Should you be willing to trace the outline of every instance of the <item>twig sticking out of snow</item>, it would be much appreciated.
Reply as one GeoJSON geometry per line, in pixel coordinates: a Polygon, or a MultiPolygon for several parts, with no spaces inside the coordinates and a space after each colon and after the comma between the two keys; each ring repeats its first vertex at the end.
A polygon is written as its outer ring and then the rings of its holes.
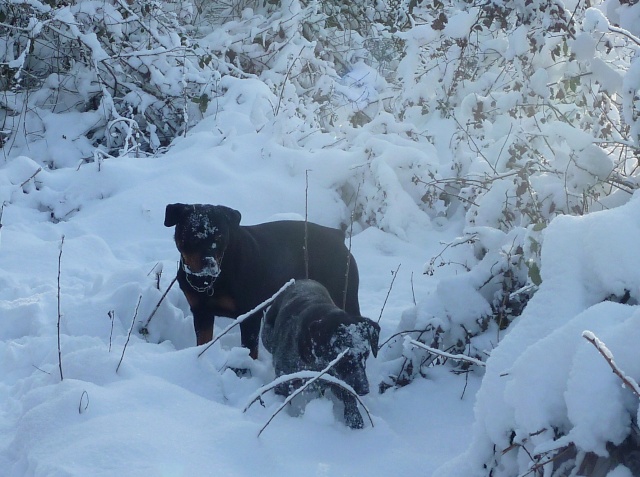
{"type": "Polygon", "coordinates": [[[428,346],[418,341],[412,339],[408,339],[408,344],[418,347],[427,351],[430,353],[450,359],[469,362],[476,365],[481,367],[485,367],[486,365],[484,362],[468,356],[459,354],[453,354],[434,348],[428,346]]]}
{"type": "Polygon", "coordinates": [[[613,355],[603,342],[597,338],[597,337],[592,331],[584,330],[581,336],[591,343],[605,359],[615,374],[623,381],[624,385],[628,388],[640,399],[640,387],[634,379],[626,375],[615,363],[613,355]]]}
{"type": "Polygon", "coordinates": [[[257,306],[248,312],[239,316],[235,321],[228,326],[215,338],[197,355],[200,357],[223,336],[225,335],[235,327],[239,325],[258,311],[266,307],[272,303],[278,295],[295,282],[295,280],[291,279],[280,288],[274,295],[257,306]]]}
{"type": "Polygon", "coordinates": [[[144,335],[148,335],[148,326],[151,320],[159,308],[161,304],[176,281],[177,279],[177,275],[175,276],[159,300],[156,306],[151,313],[145,323],[140,329],[139,332],[144,335]]]}
{"type": "MultiPolygon", "coordinates": [[[[394,283],[401,265],[400,263],[394,272],[392,272],[393,277],[390,284],[389,288],[381,309],[379,317],[377,321],[379,324],[382,317],[383,312],[390,294],[392,290],[393,286],[394,283]]],[[[415,303],[415,298],[414,301],[415,303]]]]}
{"type": "Polygon", "coordinates": [[[349,273],[350,267],[352,246],[353,226],[355,218],[355,208],[357,204],[362,183],[359,182],[354,201],[354,208],[351,214],[349,230],[348,252],[346,259],[345,280],[345,284],[343,292],[343,296],[342,309],[345,309],[346,307],[347,294],[349,282],[349,273]]]}
{"type": "Polygon", "coordinates": [[[123,360],[126,349],[130,339],[131,335],[136,319],[138,312],[139,307],[142,299],[142,295],[140,295],[137,303],[131,325],[128,334],[127,339],[124,346],[120,360],[116,369],[116,373],[117,373],[121,364],[123,360]]]}
{"type": "Polygon", "coordinates": [[[58,263],[57,284],[57,346],[58,352],[59,370],[61,381],[63,380],[63,375],[61,355],[61,338],[60,334],[61,318],[61,306],[60,293],[61,289],[60,285],[61,269],[61,260],[65,236],[63,235],[60,242],[59,251],[58,263]]]}
{"type": "Polygon", "coordinates": [[[23,181],[20,185],[21,188],[25,186],[31,179],[35,178],[36,175],[42,171],[42,169],[40,166],[30,177],[23,181]]]}
{"type": "Polygon", "coordinates": [[[252,397],[248,404],[244,407],[243,412],[246,412],[252,404],[261,399],[262,395],[279,385],[288,382],[296,380],[307,380],[303,385],[290,394],[269,419],[259,432],[258,437],[272,421],[296,396],[300,394],[307,388],[317,381],[323,381],[341,388],[353,396],[365,411],[373,428],[374,424],[369,411],[353,388],[344,382],[330,375],[325,374],[345,356],[349,349],[347,349],[342,352],[320,372],[306,370],[286,375],[280,376],[269,384],[258,389],[252,397]]]}
{"type": "Polygon", "coordinates": [[[89,399],[88,394],[86,390],[85,389],[81,395],[80,401],[78,409],[79,414],[81,414],[85,411],[86,411],[89,405],[89,399]],[[86,396],[86,401],[85,399],[86,396]],[[84,402],[84,407],[83,405],[84,402]]]}
{"type": "Polygon", "coordinates": [[[111,324],[109,340],[109,352],[111,352],[112,344],[112,338],[114,325],[115,315],[115,310],[110,310],[107,314],[110,320],[111,324]]]}
{"type": "Polygon", "coordinates": [[[159,261],[146,276],[150,276],[152,273],[155,275],[156,281],[156,287],[159,291],[160,289],[160,281],[162,276],[163,268],[163,264],[159,261]]]}

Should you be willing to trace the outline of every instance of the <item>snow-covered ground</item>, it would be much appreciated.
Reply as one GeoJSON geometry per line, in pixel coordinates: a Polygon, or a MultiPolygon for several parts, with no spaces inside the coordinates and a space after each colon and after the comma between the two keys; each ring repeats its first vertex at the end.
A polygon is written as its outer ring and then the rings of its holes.
{"type": "MultiPolygon", "coordinates": [[[[433,141],[414,141],[407,124],[382,111],[367,127],[337,127],[329,133],[312,127],[295,114],[276,114],[278,99],[261,80],[223,77],[215,110],[158,157],[120,157],[75,165],[92,154],[83,136],[92,114],[49,113],[25,107],[38,125],[0,161],[0,477],[161,476],[359,476],[510,477],[531,475],[532,466],[546,463],[545,477],[575,476],[585,461],[599,461],[597,477],[640,476],[638,449],[638,396],[631,390],[640,377],[638,353],[640,284],[640,197],[629,192],[636,187],[635,159],[629,159],[625,188],[593,205],[604,210],[580,217],[558,216],[547,226],[512,216],[508,232],[496,228],[505,212],[505,197],[520,198],[513,172],[505,172],[467,212],[466,230],[463,203],[446,208],[440,193],[425,196],[425,182],[463,165],[483,179],[489,161],[473,147],[470,154],[455,149],[453,123],[438,120],[420,125],[433,141]],[[384,351],[367,363],[372,393],[364,398],[375,425],[356,431],[343,426],[330,399],[310,401],[301,417],[280,413],[258,438],[259,432],[283,400],[272,393],[243,413],[251,395],[274,378],[268,353],[253,362],[239,345],[239,332],[230,333],[199,357],[188,305],[177,286],[171,289],[142,337],[139,331],[173,279],[178,258],[171,230],[163,226],[165,206],[174,202],[223,204],[241,210],[244,225],[285,218],[303,219],[307,197],[309,220],[336,228],[349,223],[354,202],[359,207],[351,246],[360,270],[360,303],[364,316],[380,319],[382,343],[400,329],[441,325],[463,344],[467,325],[490,330],[473,342],[487,369],[456,376],[446,367],[430,368],[404,388],[375,392],[388,369],[384,351]],[[505,331],[491,318],[491,305],[502,278],[517,259],[524,281],[533,281],[523,263],[538,265],[516,249],[541,244],[541,286],[522,314],[505,331]],[[423,275],[425,265],[456,237],[476,238],[475,247],[449,248],[447,259],[454,267],[437,267],[435,275],[423,275]],[[603,340],[602,354],[585,337],[603,340]],[[614,362],[627,383],[611,371],[614,362]],[[249,374],[238,376],[236,368],[249,368],[249,374]]],[[[611,157],[593,146],[592,137],[553,122],[532,137],[560,157],[578,157],[577,176],[540,173],[533,196],[562,198],[568,207],[570,199],[581,203],[595,176],[602,187],[611,172],[611,157]]],[[[511,134],[511,119],[505,114],[485,139],[498,158],[511,134]]],[[[372,69],[351,86],[377,92],[372,69]]],[[[624,81],[637,89],[638,63],[624,81]]],[[[218,332],[232,321],[217,319],[218,332]]],[[[424,109],[416,106],[414,113],[423,121],[424,109]]],[[[447,28],[465,23],[465,14],[447,28]]],[[[399,338],[394,349],[404,351],[399,338]]]]}
{"type": "MultiPolygon", "coordinates": [[[[345,427],[333,413],[333,402],[323,398],[310,402],[301,418],[281,412],[258,439],[257,434],[282,400],[271,394],[243,414],[249,396],[274,377],[269,358],[265,351],[255,363],[239,345],[239,333],[233,333],[198,358],[188,304],[175,285],[150,323],[147,339],[137,332],[173,278],[178,256],[172,238],[173,230],[163,227],[164,207],[171,202],[221,203],[241,210],[244,224],[305,216],[305,169],[309,169],[309,220],[332,226],[348,221],[350,212],[327,182],[337,174],[337,161],[312,161],[311,154],[300,152],[295,162],[285,154],[273,153],[278,146],[230,121],[225,132],[212,119],[206,120],[162,157],[113,159],[55,171],[43,170],[27,181],[40,166],[24,156],[5,163],[0,180],[3,207],[0,255],[0,466],[2,476],[181,476],[204,475],[237,476],[321,476],[430,475],[438,466],[462,452],[470,440],[472,405],[480,377],[471,374],[468,381],[439,368],[405,388],[364,397],[376,426],[357,431],[345,427]],[[62,381],[58,364],[57,324],[60,306],[62,381]],[[136,321],[120,367],[116,373],[139,298],[136,321]],[[230,367],[249,367],[252,376],[238,377],[230,367]],[[159,290],[155,287],[158,264],[163,267],[159,290]]],[[[441,248],[439,242],[460,233],[453,224],[413,229],[411,242],[371,227],[354,235],[352,246],[361,274],[360,302],[364,314],[377,320],[395,271],[401,265],[381,319],[383,341],[396,330],[402,313],[434,285],[422,272],[424,263],[441,248]]],[[[382,379],[380,365],[371,358],[367,368],[373,391],[382,379]]],[[[217,319],[217,331],[232,321],[217,319]]]]}

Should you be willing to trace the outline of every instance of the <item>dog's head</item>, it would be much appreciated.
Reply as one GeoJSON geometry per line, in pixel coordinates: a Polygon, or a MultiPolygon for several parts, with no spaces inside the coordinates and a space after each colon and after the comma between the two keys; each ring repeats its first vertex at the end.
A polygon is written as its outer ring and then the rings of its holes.
{"type": "Polygon", "coordinates": [[[221,271],[222,259],[229,243],[230,237],[239,226],[241,216],[240,212],[225,206],[220,206],[197,204],[178,204],[167,204],[164,224],[167,228],[175,226],[175,239],[176,245],[181,255],[183,270],[189,275],[199,277],[203,279],[216,279],[221,271]]]}
{"type": "Polygon", "coordinates": [[[347,353],[334,367],[329,373],[348,384],[360,395],[366,395],[369,391],[369,385],[366,373],[366,361],[370,353],[377,358],[380,328],[376,322],[364,317],[352,317],[340,309],[323,319],[311,323],[310,327],[312,355],[319,364],[326,366],[344,350],[349,349],[347,353]]]}

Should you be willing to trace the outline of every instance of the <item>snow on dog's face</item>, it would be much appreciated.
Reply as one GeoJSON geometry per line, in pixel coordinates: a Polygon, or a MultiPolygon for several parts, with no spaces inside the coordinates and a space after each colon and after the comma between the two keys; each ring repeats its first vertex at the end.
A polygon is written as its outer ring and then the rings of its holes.
{"type": "Polygon", "coordinates": [[[335,365],[330,374],[350,385],[358,395],[365,395],[369,393],[369,385],[366,373],[366,361],[371,351],[376,358],[377,354],[380,328],[378,324],[365,317],[352,317],[340,310],[342,317],[341,322],[329,337],[328,344],[318,346],[314,351],[317,360],[322,361],[324,366],[334,359],[345,349],[349,349],[346,355],[335,365]]]}
{"type": "Polygon", "coordinates": [[[181,255],[181,265],[184,271],[188,276],[199,279],[205,287],[220,274],[223,257],[229,241],[229,237],[233,230],[239,226],[241,216],[239,212],[229,207],[198,204],[171,204],[166,207],[165,222],[166,227],[175,226],[175,239],[176,245],[181,255]]]}

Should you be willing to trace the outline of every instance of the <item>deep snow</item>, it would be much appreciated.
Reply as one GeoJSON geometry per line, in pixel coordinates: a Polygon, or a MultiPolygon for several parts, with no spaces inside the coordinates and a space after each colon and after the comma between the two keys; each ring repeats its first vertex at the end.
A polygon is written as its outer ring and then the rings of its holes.
{"type": "MultiPolygon", "coordinates": [[[[263,407],[255,403],[245,415],[241,412],[253,392],[274,378],[268,355],[263,349],[260,360],[252,363],[234,331],[198,358],[188,305],[177,286],[172,289],[151,322],[146,340],[137,332],[172,279],[178,258],[170,229],[163,227],[164,207],[171,202],[221,203],[241,210],[244,225],[281,218],[305,217],[305,169],[309,169],[309,220],[334,227],[349,221],[350,212],[328,183],[346,167],[326,153],[322,162],[301,150],[294,161],[273,142],[243,125],[241,118],[206,119],[163,156],[155,158],[122,158],[53,171],[42,170],[21,186],[39,167],[25,156],[4,164],[0,192],[5,203],[0,251],[0,402],[0,467],[4,476],[45,476],[128,475],[320,476],[429,475],[440,465],[460,453],[469,442],[473,399],[480,377],[471,374],[468,381],[439,368],[405,388],[364,397],[376,425],[357,432],[346,428],[334,414],[332,400],[313,399],[301,417],[279,414],[259,439],[256,435],[282,400],[269,393],[263,407]],[[60,257],[61,356],[64,381],[60,381],[57,347],[58,263],[60,257]],[[139,296],[142,300],[120,370],[116,373],[139,296]],[[249,367],[252,376],[239,378],[230,367],[249,367]],[[159,291],[153,271],[163,266],[159,291]]],[[[357,230],[351,245],[361,273],[360,302],[364,314],[377,321],[396,268],[401,265],[381,319],[382,341],[396,330],[403,311],[435,285],[422,272],[424,264],[441,247],[439,243],[460,233],[454,223],[433,227],[420,223],[413,226],[411,238],[402,239],[376,229],[357,230]]],[[[380,364],[370,358],[367,369],[373,391],[382,379],[380,364]]],[[[217,332],[232,321],[217,319],[217,332]]]]}
{"type": "MultiPolygon", "coordinates": [[[[46,136],[25,156],[7,159],[0,165],[1,240],[0,253],[0,466],[4,477],[113,475],[348,476],[417,475],[451,477],[511,477],[528,473],[533,457],[571,446],[606,458],[608,441],[617,446],[637,425],[638,401],[583,335],[588,330],[602,340],[629,378],[640,380],[637,355],[640,284],[640,255],[634,252],[640,239],[640,197],[615,196],[616,208],[580,217],[558,217],[539,236],[523,235],[542,242],[542,285],[524,312],[505,332],[480,337],[488,357],[485,375],[479,369],[464,377],[451,374],[446,367],[433,368],[404,388],[364,397],[376,425],[357,432],[343,426],[333,402],[319,398],[308,403],[303,416],[278,415],[259,439],[257,435],[282,400],[272,394],[242,413],[252,394],[274,378],[267,352],[255,363],[239,345],[239,333],[233,332],[199,357],[187,304],[178,287],[171,289],[143,337],[138,332],[173,278],[178,257],[170,230],[163,226],[165,205],[176,201],[226,204],[243,212],[243,224],[304,217],[307,189],[310,221],[336,227],[350,223],[349,196],[362,168],[374,173],[376,180],[363,185],[364,213],[388,232],[356,223],[351,247],[361,273],[360,303],[364,314],[378,320],[396,269],[398,274],[381,317],[382,341],[400,330],[435,319],[446,325],[463,325],[488,312],[490,298],[478,291],[500,256],[508,256],[518,234],[530,234],[536,226],[503,232],[491,227],[487,217],[500,216],[504,190],[494,186],[474,227],[463,230],[463,210],[446,219],[433,210],[431,219],[407,194],[413,166],[448,157],[445,145],[436,151],[372,132],[358,137],[352,150],[336,150],[329,134],[315,134],[302,147],[288,141],[279,124],[268,119],[273,106],[259,81],[227,79],[228,90],[216,115],[203,120],[185,137],[177,138],[167,153],[158,157],[106,159],[73,167],[78,151],[63,141],[46,136]],[[464,234],[475,234],[488,252],[480,262],[467,247],[448,251],[452,267],[438,268],[433,276],[423,274],[425,266],[447,243],[464,234]],[[70,162],[58,170],[43,169],[42,148],[70,162]],[[60,308],[62,383],[59,374],[57,338],[58,304],[60,308]],[[139,307],[125,355],[123,351],[138,302],[139,307]],[[239,377],[231,368],[249,368],[250,374],[239,377]],[[159,290],[154,272],[162,268],[159,290]],[[629,293],[627,304],[616,302],[629,293]]],[[[367,363],[372,390],[387,376],[383,353],[367,363]]],[[[626,477],[640,472],[612,465],[607,477],[626,477]]],[[[71,113],[61,117],[58,132],[77,125],[71,113]]],[[[231,321],[218,319],[217,332],[231,321]]]]}

